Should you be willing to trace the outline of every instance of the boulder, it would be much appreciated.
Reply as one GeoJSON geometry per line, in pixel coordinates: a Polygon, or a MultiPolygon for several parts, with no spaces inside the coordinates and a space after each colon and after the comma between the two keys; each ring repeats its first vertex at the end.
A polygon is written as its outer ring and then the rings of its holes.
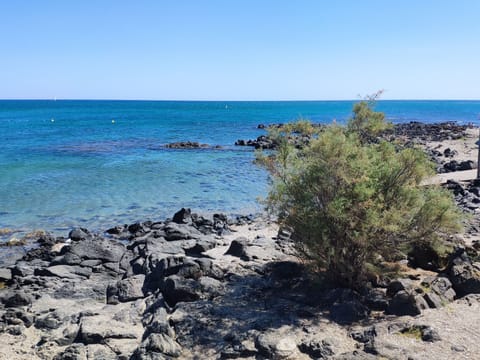
{"type": "Polygon", "coordinates": [[[400,290],[402,291],[397,292],[389,303],[389,305],[385,312],[388,314],[392,314],[401,316],[406,315],[415,316],[420,314],[422,310],[427,309],[429,306],[425,299],[421,296],[416,294],[412,294],[404,290],[400,290]]]}
{"type": "Polygon", "coordinates": [[[11,280],[12,280],[12,271],[9,269],[4,268],[0,268],[0,282],[7,282],[11,280]]]}
{"type": "Polygon", "coordinates": [[[28,329],[34,322],[34,318],[33,314],[32,314],[20,309],[8,308],[1,318],[1,321],[7,324],[12,325],[19,325],[23,324],[28,329]]]}
{"type": "Polygon", "coordinates": [[[2,296],[2,303],[3,303],[5,307],[15,307],[26,306],[31,304],[33,300],[31,296],[20,290],[16,290],[18,291],[10,291],[6,293],[6,294],[2,296]]]}
{"type": "Polygon", "coordinates": [[[196,301],[200,299],[201,288],[200,284],[196,281],[192,279],[187,279],[180,277],[176,275],[172,275],[166,279],[163,291],[163,295],[165,299],[170,306],[173,306],[180,302],[187,302],[196,301]]]}
{"type": "Polygon", "coordinates": [[[348,324],[359,321],[365,319],[369,316],[370,310],[358,300],[354,299],[349,301],[339,302],[334,303],[330,308],[330,316],[332,320],[338,323],[343,324],[348,324]]]}
{"type": "Polygon", "coordinates": [[[297,348],[297,345],[292,336],[288,336],[288,334],[283,334],[276,331],[270,331],[259,335],[256,339],[255,343],[255,347],[258,349],[259,353],[269,359],[285,359],[291,357],[295,352],[297,348]]]}
{"type": "Polygon", "coordinates": [[[413,290],[415,286],[414,282],[412,281],[413,280],[400,278],[401,279],[397,279],[390,282],[387,288],[387,296],[392,297],[401,290],[409,292],[413,290]]]}
{"type": "Polygon", "coordinates": [[[145,315],[143,320],[145,325],[146,330],[144,336],[152,333],[163,334],[167,335],[173,338],[175,335],[174,329],[170,326],[168,314],[165,307],[159,307],[151,313],[145,315]]]}
{"type": "Polygon", "coordinates": [[[109,338],[122,339],[135,339],[140,338],[143,332],[130,324],[114,320],[110,317],[105,315],[98,315],[94,316],[86,316],[81,318],[80,325],[80,330],[78,336],[80,341],[85,344],[99,344],[104,343],[105,340],[109,338]]]}
{"type": "Polygon", "coordinates": [[[102,260],[102,262],[118,262],[121,260],[122,256],[125,251],[125,246],[116,241],[99,237],[92,239],[89,239],[72,243],[72,245],[66,249],[65,256],[70,255],[73,257],[83,260],[90,260],[95,259],[102,260]]]}
{"type": "Polygon", "coordinates": [[[475,293],[476,294],[480,293],[480,269],[476,268],[471,264],[465,263],[461,264],[452,266],[449,272],[449,277],[452,283],[453,287],[457,294],[461,297],[466,295],[475,293]]]}
{"type": "Polygon", "coordinates": [[[82,228],[76,228],[72,230],[69,233],[68,237],[73,241],[80,241],[93,238],[92,237],[92,234],[90,233],[88,229],[82,228]]]}
{"type": "Polygon", "coordinates": [[[67,347],[53,358],[53,360],[87,360],[86,349],[85,345],[84,345],[80,343],[76,343],[67,347]]]}
{"type": "Polygon", "coordinates": [[[136,300],[144,297],[144,294],[142,290],[144,283],[145,279],[145,275],[141,274],[138,274],[119,281],[113,284],[110,284],[107,288],[106,295],[108,304],[117,304],[120,302],[127,302],[136,300]]]}
{"type": "Polygon", "coordinates": [[[310,340],[305,340],[301,342],[298,346],[299,350],[303,353],[307,354],[310,358],[317,359],[322,359],[331,357],[335,354],[332,345],[328,340],[324,339],[320,340],[314,339],[308,339],[310,340]]]}
{"type": "Polygon", "coordinates": [[[174,223],[181,224],[186,224],[192,221],[191,213],[191,209],[187,208],[188,209],[183,208],[176,213],[175,213],[172,220],[174,223]]]}
{"type": "Polygon", "coordinates": [[[480,268],[473,264],[464,249],[461,248],[456,250],[454,254],[452,254],[448,272],[448,276],[453,288],[459,297],[462,297],[468,294],[476,294],[480,293],[480,268]]]}
{"type": "Polygon", "coordinates": [[[185,224],[179,224],[171,222],[166,225],[164,230],[166,234],[165,239],[168,241],[182,240],[191,239],[198,239],[201,233],[193,227],[185,224]]]}
{"type": "Polygon", "coordinates": [[[53,276],[66,279],[82,279],[90,277],[92,273],[92,269],[88,267],[61,265],[55,265],[46,268],[40,269],[35,270],[35,275],[46,276],[53,276]]]}
{"type": "Polygon", "coordinates": [[[248,260],[248,257],[246,253],[246,248],[248,245],[248,240],[244,237],[240,237],[232,241],[228,249],[225,253],[225,255],[229,255],[241,258],[243,260],[248,260]]]}
{"type": "Polygon", "coordinates": [[[151,333],[146,339],[142,345],[145,349],[147,353],[152,352],[160,353],[168,356],[175,357],[179,357],[181,353],[181,349],[180,345],[169,336],[165,334],[151,333]]]}

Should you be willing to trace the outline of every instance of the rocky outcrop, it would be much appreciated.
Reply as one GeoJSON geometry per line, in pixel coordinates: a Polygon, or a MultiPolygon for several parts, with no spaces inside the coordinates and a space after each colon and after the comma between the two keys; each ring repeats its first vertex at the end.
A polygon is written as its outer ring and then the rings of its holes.
{"type": "Polygon", "coordinates": [[[109,229],[104,237],[79,228],[71,232],[67,239],[51,239],[42,241],[19,261],[4,271],[7,287],[0,290],[0,343],[37,339],[35,343],[24,347],[23,358],[39,357],[57,359],[79,358],[132,359],[192,358],[201,353],[203,358],[331,358],[367,358],[378,355],[385,356],[400,349],[388,341],[416,335],[421,342],[442,343],[443,334],[428,323],[417,323],[414,316],[438,309],[459,297],[475,291],[475,263],[460,254],[453,258],[447,273],[420,279],[396,279],[385,284],[356,291],[349,289],[322,289],[312,282],[305,266],[296,260],[290,232],[284,229],[273,235],[264,235],[265,221],[254,221],[252,217],[229,218],[219,213],[207,219],[182,208],[171,220],[141,222],[109,229]],[[396,327],[365,325],[373,316],[383,319],[389,314],[407,315],[408,319],[396,327]],[[248,233],[234,234],[238,225],[249,228],[248,233]]]}
{"type": "Polygon", "coordinates": [[[188,141],[183,141],[179,142],[175,142],[166,144],[165,147],[171,149],[210,149],[208,148],[220,149],[221,147],[217,145],[218,146],[212,146],[208,144],[203,144],[198,142],[188,141]]]}

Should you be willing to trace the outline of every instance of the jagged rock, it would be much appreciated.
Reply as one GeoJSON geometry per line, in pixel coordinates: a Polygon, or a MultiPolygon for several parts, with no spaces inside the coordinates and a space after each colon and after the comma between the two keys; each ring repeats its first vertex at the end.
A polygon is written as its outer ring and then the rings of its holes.
{"type": "Polygon", "coordinates": [[[190,222],[192,220],[191,215],[191,209],[187,208],[188,209],[183,208],[176,213],[175,213],[172,220],[174,223],[181,224],[186,224],[190,222]]]}
{"type": "Polygon", "coordinates": [[[24,277],[29,276],[34,274],[34,268],[31,264],[31,263],[24,261],[18,261],[11,269],[13,278],[14,277],[24,277]]]}
{"type": "Polygon", "coordinates": [[[444,304],[441,297],[437,294],[434,292],[428,292],[424,294],[424,298],[430,308],[439,308],[443,306],[444,304]]]}
{"type": "Polygon", "coordinates": [[[140,274],[138,275],[132,276],[122,280],[117,281],[115,284],[110,284],[107,288],[106,296],[108,304],[117,304],[120,302],[127,302],[136,300],[145,297],[142,289],[144,284],[145,279],[145,275],[140,274]]]}
{"type": "Polygon", "coordinates": [[[431,326],[427,326],[423,328],[422,327],[421,333],[422,331],[422,340],[428,342],[434,342],[439,341],[442,339],[441,338],[437,331],[430,327],[431,326]]]}
{"type": "Polygon", "coordinates": [[[164,230],[166,234],[165,239],[168,241],[182,240],[191,239],[198,239],[202,235],[199,231],[192,227],[185,224],[179,224],[171,222],[166,225],[164,230]]]}
{"type": "Polygon", "coordinates": [[[401,290],[395,294],[389,304],[388,308],[386,309],[386,313],[390,314],[399,315],[408,315],[413,316],[420,315],[421,311],[428,308],[428,304],[422,296],[414,294],[411,294],[404,290],[401,290]]]}
{"type": "Polygon", "coordinates": [[[335,360],[378,360],[378,356],[368,353],[367,353],[360,351],[352,351],[354,352],[341,354],[337,356],[335,356],[335,360]]]}
{"type": "Polygon", "coordinates": [[[329,341],[325,339],[319,340],[311,339],[306,341],[302,341],[298,346],[299,350],[314,359],[318,359],[329,358],[335,354],[332,345],[329,341]]]}
{"type": "Polygon", "coordinates": [[[35,327],[39,329],[50,329],[50,330],[59,328],[63,323],[65,319],[59,312],[60,311],[53,311],[41,316],[38,316],[35,320],[35,327]]]}
{"type": "Polygon", "coordinates": [[[258,350],[260,354],[270,359],[282,359],[290,357],[294,353],[297,348],[297,345],[291,336],[279,333],[275,331],[271,331],[259,335],[255,341],[255,346],[258,350]]]}
{"type": "Polygon", "coordinates": [[[31,296],[20,290],[15,290],[17,291],[11,291],[6,294],[2,297],[2,301],[5,307],[15,307],[26,306],[31,304],[33,300],[31,296]]]}
{"type": "Polygon", "coordinates": [[[330,316],[332,320],[339,323],[344,324],[352,323],[366,318],[369,316],[370,310],[364,305],[359,301],[355,299],[349,301],[339,302],[334,303],[330,308],[330,316]]]}
{"type": "Polygon", "coordinates": [[[89,239],[72,243],[65,252],[64,256],[70,255],[82,260],[89,260],[96,259],[101,260],[104,262],[118,262],[121,260],[122,256],[125,251],[125,247],[119,242],[99,237],[93,239],[89,239]]]}
{"type": "Polygon", "coordinates": [[[480,293],[480,273],[479,269],[474,268],[472,264],[464,263],[466,264],[455,265],[450,269],[449,274],[450,279],[456,292],[460,297],[469,294],[476,293],[480,293]]]}
{"type": "Polygon", "coordinates": [[[181,353],[181,349],[180,345],[169,336],[164,334],[152,333],[147,338],[142,345],[147,352],[154,352],[163,354],[169,356],[175,357],[179,357],[181,353]]]}
{"type": "Polygon", "coordinates": [[[387,288],[387,296],[392,297],[401,290],[409,292],[416,286],[412,280],[408,279],[397,279],[391,282],[390,282],[387,288]]]}
{"type": "Polygon", "coordinates": [[[246,253],[246,248],[248,245],[248,241],[245,237],[240,237],[232,241],[228,249],[225,254],[225,255],[229,255],[241,258],[243,260],[248,260],[248,257],[246,253]]]}
{"type": "Polygon", "coordinates": [[[53,359],[54,360],[87,360],[86,350],[84,345],[80,343],[75,343],[65,348],[65,350],[56,355],[53,359]]]}
{"type": "Polygon", "coordinates": [[[120,225],[106,230],[106,233],[112,235],[119,235],[129,229],[125,226],[120,226],[120,225]]]}
{"type": "Polygon", "coordinates": [[[46,268],[36,270],[34,275],[47,276],[53,276],[61,278],[72,279],[77,279],[88,278],[92,273],[92,269],[87,267],[76,266],[60,265],[51,266],[46,268]]]}
{"type": "Polygon", "coordinates": [[[1,268],[0,271],[0,282],[7,282],[11,280],[12,280],[12,271],[9,269],[1,268]]]}
{"type": "Polygon", "coordinates": [[[443,276],[441,277],[436,277],[432,279],[424,279],[422,284],[427,290],[424,295],[424,299],[427,301],[428,305],[432,308],[438,308],[443,306],[447,303],[453,301],[456,295],[455,291],[453,290],[452,285],[449,279],[443,276]]]}
{"type": "Polygon", "coordinates": [[[164,289],[163,294],[166,300],[170,306],[173,306],[179,302],[186,302],[195,301],[200,299],[201,286],[198,282],[192,279],[188,279],[182,278],[176,275],[173,275],[168,277],[165,281],[164,289]]]}
{"type": "Polygon", "coordinates": [[[480,269],[475,267],[470,260],[464,249],[459,249],[452,256],[451,262],[448,273],[449,278],[456,293],[461,297],[467,295],[467,294],[480,293],[480,269]]]}
{"type": "Polygon", "coordinates": [[[82,228],[74,228],[76,229],[71,230],[68,236],[72,241],[80,241],[90,239],[92,238],[92,234],[89,231],[89,230],[82,228]]]}
{"type": "Polygon", "coordinates": [[[93,316],[86,316],[81,318],[80,325],[80,330],[78,336],[80,341],[85,344],[98,344],[103,343],[107,338],[126,339],[136,339],[141,337],[141,332],[127,323],[117,321],[105,315],[97,315],[93,316]]]}
{"type": "Polygon", "coordinates": [[[214,239],[210,239],[206,240],[207,239],[205,239],[198,240],[194,246],[190,248],[186,248],[185,251],[186,254],[192,256],[196,256],[200,255],[206,251],[213,249],[216,245],[215,241],[214,239]]]}
{"type": "Polygon", "coordinates": [[[374,289],[369,289],[366,293],[364,297],[364,302],[371,310],[382,311],[386,310],[388,306],[388,300],[386,295],[386,291],[385,289],[377,288],[372,288],[374,289]]]}
{"type": "Polygon", "coordinates": [[[210,148],[210,145],[206,144],[202,144],[198,142],[186,141],[180,141],[182,142],[178,142],[170,143],[165,145],[166,148],[177,149],[195,149],[210,148]]]}
{"type": "Polygon", "coordinates": [[[217,265],[213,263],[211,259],[205,258],[199,258],[194,260],[199,265],[202,272],[203,276],[208,276],[213,278],[219,280],[223,279],[224,275],[224,273],[222,269],[217,265]]]}
{"type": "Polygon", "coordinates": [[[19,325],[23,324],[26,328],[28,328],[32,325],[34,321],[34,317],[33,314],[27,312],[20,309],[16,309],[10,308],[2,315],[1,320],[6,323],[10,325],[19,325]]]}
{"type": "Polygon", "coordinates": [[[175,335],[174,329],[170,326],[169,319],[167,312],[165,307],[159,307],[150,313],[147,313],[144,317],[144,322],[146,330],[145,333],[147,335],[153,333],[164,334],[169,336],[173,338],[175,335]]]}

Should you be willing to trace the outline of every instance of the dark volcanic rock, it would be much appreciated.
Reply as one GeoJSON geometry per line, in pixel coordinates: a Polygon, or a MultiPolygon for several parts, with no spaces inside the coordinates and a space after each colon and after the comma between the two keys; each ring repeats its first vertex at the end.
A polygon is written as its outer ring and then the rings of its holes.
{"type": "Polygon", "coordinates": [[[178,142],[170,143],[165,145],[166,148],[177,149],[201,149],[210,148],[211,146],[207,144],[202,144],[198,142],[184,141],[180,141],[182,142],[178,142]]]}
{"type": "Polygon", "coordinates": [[[399,316],[406,315],[415,316],[420,314],[422,310],[427,309],[428,305],[426,301],[419,295],[411,294],[404,290],[400,290],[402,291],[397,292],[390,302],[386,312],[388,314],[401,315],[399,316]]]}
{"type": "Polygon", "coordinates": [[[453,288],[460,297],[474,293],[480,293],[480,268],[472,264],[464,249],[458,249],[456,253],[452,255],[451,262],[448,273],[449,278],[452,284],[453,288]]]}
{"type": "Polygon", "coordinates": [[[178,224],[185,224],[190,222],[191,220],[191,211],[188,207],[187,209],[183,208],[174,214],[172,221],[178,224]]]}
{"type": "Polygon", "coordinates": [[[201,286],[198,282],[192,279],[187,279],[180,277],[176,275],[172,275],[166,279],[163,292],[163,296],[170,306],[174,306],[179,302],[188,302],[195,301],[200,299],[201,286]]]}
{"type": "Polygon", "coordinates": [[[106,295],[108,304],[116,304],[120,302],[124,302],[133,301],[144,297],[144,294],[142,290],[144,283],[145,275],[140,274],[119,281],[114,284],[111,284],[108,286],[106,295]]]}
{"type": "Polygon", "coordinates": [[[298,345],[299,350],[314,359],[319,359],[328,358],[334,355],[334,352],[332,346],[329,341],[325,340],[307,340],[309,341],[304,341],[298,345]]]}
{"type": "Polygon", "coordinates": [[[76,228],[72,230],[71,230],[68,236],[72,241],[79,241],[83,240],[90,239],[92,238],[92,234],[86,229],[82,228],[76,228]]]}
{"type": "Polygon", "coordinates": [[[369,316],[370,310],[358,300],[350,300],[352,301],[338,302],[334,303],[330,308],[330,316],[332,320],[341,324],[347,324],[359,321],[365,319],[369,316]]]}
{"type": "Polygon", "coordinates": [[[14,291],[12,290],[6,294],[2,297],[2,301],[6,308],[7,307],[13,307],[26,306],[31,304],[33,300],[31,296],[20,290],[14,291]]]}
{"type": "Polygon", "coordinates": [[[83,260],[90,259],[88,260],[96,259],[101,260],[104,262],[118,262],[120,261],[125,250],[124,245],[112,240],[97,237],[97,238],[80,241],[74,243],[66,249],[64,255],[66,256],[70,255],[79,259],[83,260]]]}
{"type": "Polygon", "coordinates": [[[248,241],[245,237],[240,237],[232,241],[228,249],[225,254],[225,255],[229,255],[238,257],[244,260],[248,260],[248,257],[246,253],[246,248],[248,245],[248,241]]]}
{"type": "Polygon", "coordinates": [[[91,268],[78,266],[58,265],[54,265],[56,266],[52,266],[42,269],[35,269],[35,275],[46,276],[53,276],[61,278],[74,279],[89,278],[92,272],[91,268]]]}

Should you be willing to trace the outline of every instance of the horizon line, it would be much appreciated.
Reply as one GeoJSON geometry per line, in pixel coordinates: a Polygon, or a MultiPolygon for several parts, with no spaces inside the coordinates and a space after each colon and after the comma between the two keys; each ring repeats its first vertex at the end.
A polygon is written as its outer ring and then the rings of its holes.
{"type": "MultiPolygon", "coordinates": [[[[349,99],[264,99],[260,100],[236,99],[235,100],[229,99],[140,99],[142,98],[134,99],[110,98],[0,98],[0,101],[53,101],[51,102],[60,101],[140,101],[163,102],[339,102],[344,101],[346,102],[368,100],[363,98],[349,99]]],[[[389,101],[480,101],[480,98],[476,99],[472,98],[392,98],[388,99],[377,99],[376,102],[389,101]]]]}

